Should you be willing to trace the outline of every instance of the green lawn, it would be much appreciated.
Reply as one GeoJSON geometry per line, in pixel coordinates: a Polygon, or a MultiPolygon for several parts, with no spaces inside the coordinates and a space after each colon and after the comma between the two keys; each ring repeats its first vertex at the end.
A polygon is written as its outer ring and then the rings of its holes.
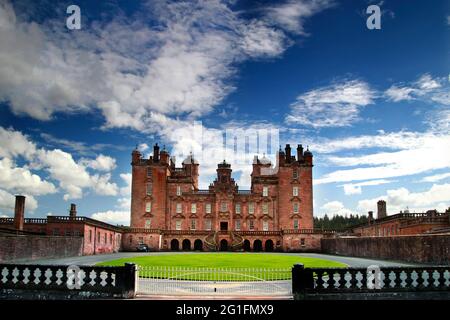
{"type": "Polygon", "coordinates": [[[179,254],[157,255],[142,256],[119,259],[96,264],[100,266],[121,266],[128,262],[137,264],[141,268],[140,277],[149,278],[167,278],[191,280],[219,280],[223,279],[240,281],[257,279],[273,280],[290,279],[291,275],[290,268],[297,263],[301,263],[308,267],[346,267],[345,264],[333,261],[315,258],[279,254],[237,253],[197,253],[193,254],[179,254]],[[210,269],[223,270],[220,272],[214,272],[210,269]],[[213,278],[218,276],[222,279],[213,278]]]}

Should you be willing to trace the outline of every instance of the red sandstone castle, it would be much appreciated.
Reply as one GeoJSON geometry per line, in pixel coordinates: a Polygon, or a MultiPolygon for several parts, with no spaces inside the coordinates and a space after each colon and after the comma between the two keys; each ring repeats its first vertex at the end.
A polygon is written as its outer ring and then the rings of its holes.
{"type": "Polygon", "coordinates": [[[287,144],[284,151],[280,150],[277,155],[277,162],[274,168],[269,159],[254,157],[250,190],[240,190],[232,177],[231,165],[224,161],[218,164],[216,178],[205,191],[198,188],[199,164],[190,154],[178,169],[166,150],[161,151],[156,143],[152,156],[145,160],[137,149],[132,152],[131,232],[124,236],[125,246],[134,246],[139,242],[148,244],[158,250],[268,250],[294,250],[311,249],[319,239],[314,236],[313,225],[313,201],[312,178],[313,156],[309,150],[304,151],[302,145],[298,145],[295,156],[291,154],[291,146],[287,144]]]}

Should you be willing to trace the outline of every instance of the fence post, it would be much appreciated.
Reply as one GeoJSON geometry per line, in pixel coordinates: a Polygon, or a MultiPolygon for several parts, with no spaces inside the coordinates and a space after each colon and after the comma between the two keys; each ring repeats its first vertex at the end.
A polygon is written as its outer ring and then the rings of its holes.
{"type": "Polygon", "coordinates": [[[308,268],[305,269],[303,264],[298,263],[293,266],[292,271],[292,292],[295,299],[304,299],[306,294],[306,290],[314,288],[314,282],[312,270],[308,268]]]}
{"type": "Polygon", "coordinates": [[[122,279],[122,294],[123,298],[134,298],[136,294],[137,287],[137,283],[138,279],[137,278],[138,274],[136,271],[136,265],[132,263],[125,263],[125,265],[123,269],[122,279]]]}

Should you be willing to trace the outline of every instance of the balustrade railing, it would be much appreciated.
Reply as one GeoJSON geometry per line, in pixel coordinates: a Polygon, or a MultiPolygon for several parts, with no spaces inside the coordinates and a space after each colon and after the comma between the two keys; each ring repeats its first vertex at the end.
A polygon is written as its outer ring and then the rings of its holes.
{"type": "Polygon", "coordinates": [[[366,268],[304,268],[303,265],[295,265],[292,270],[293,288],[293,292],[298,294],[319,293],[343,293],[376,292],[441,291],[450,291],[450,266],[422,267],[383,267],[373,266],[366,268]]]}

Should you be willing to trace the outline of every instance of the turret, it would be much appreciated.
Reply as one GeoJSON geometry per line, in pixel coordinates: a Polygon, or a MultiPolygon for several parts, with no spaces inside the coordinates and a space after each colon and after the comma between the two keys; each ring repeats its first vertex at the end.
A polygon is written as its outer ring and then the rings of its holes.
{"type": "Polygon", "coordinates": [[[161,150],[160,155],[160,160],[162,164],[170,165],[169,164],[169,159],[170,157],[168,152],[166,150],[164,145],[162,152],[161,150]]]}
{"type": "Polygon", "coordinates": [[[311,151],[310,152],[308,146],[306,151],[305,151],[303,155],[305,160],[305,163],[311,166],[313,165],[313,155],[311,151]]]}
{"type": "Polygon", "coordinates": [[[142,156],[140,151],[139,151],[136,146],[136,148],[133,150],[132,155],[132,163],[130,164],[134,165],[139,164],[142,156]]]}
{"type": "Polygon", "coordinates": [[[231,171],[232,173],[231,165],[226,162],[227,161],[223,160],[224,161],[218,164],[218,168],[216,169],[217,175],[217,181],[221,183],[229,183],[231,180],[231,171]]]}
{"type": "Polygon", "coordinates": [[[70,218],[75,218],[77,214],[76,204],[71,203],[73,204],[70,205],[70,209],[69,214],[70,218]]]}
{"type": "Polygon", "coordinates": [[[154,162],[159,162],[160,159],[159,150],[160,149],[157,142],[154,146],[153,159],[154,162]]]}

